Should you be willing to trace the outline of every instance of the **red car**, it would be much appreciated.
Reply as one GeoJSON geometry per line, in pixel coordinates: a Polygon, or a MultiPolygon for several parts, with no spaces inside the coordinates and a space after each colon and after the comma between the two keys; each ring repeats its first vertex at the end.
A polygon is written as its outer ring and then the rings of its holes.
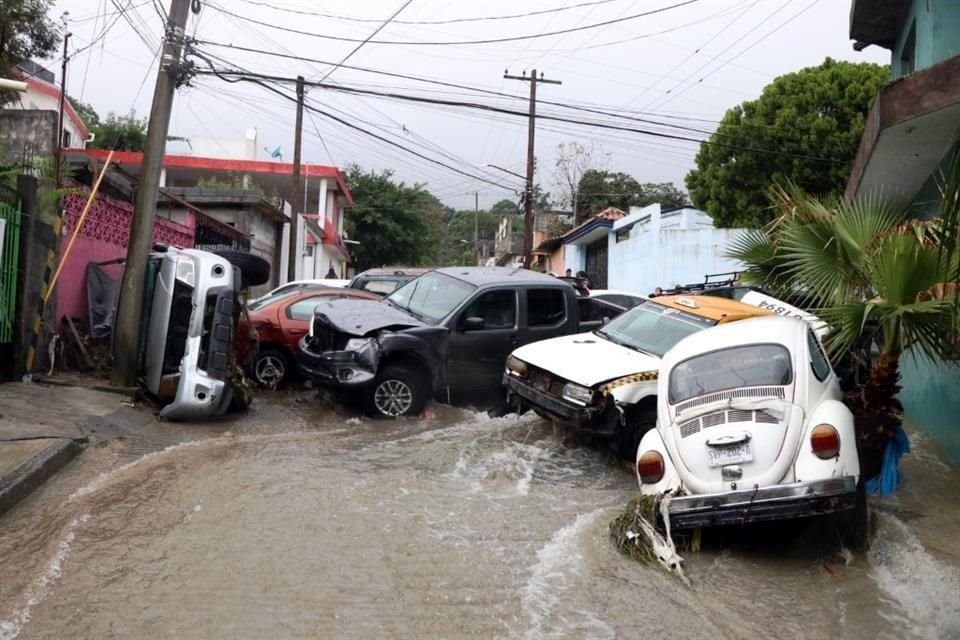
{"type": "Polygon", "coordinates": [[[381,300],[379,296],[364,291],[332,287],[328,288],[302,290],[260,299],[249,304],[247,317],[242,317],[237,330],[239,354],[240,360],[248,363],[249,373],[261,385],[272,387],[278,386],[290,380],[295,373],[295,358],[298,342],[308,331],[316,304],[332,297],[345,297],[374,300],[381,300]],[[251,330],[256,331],[256,356],[245,360],[243,351],[249,350],[251,342],[240,338],[250,335],[251,330]]]}

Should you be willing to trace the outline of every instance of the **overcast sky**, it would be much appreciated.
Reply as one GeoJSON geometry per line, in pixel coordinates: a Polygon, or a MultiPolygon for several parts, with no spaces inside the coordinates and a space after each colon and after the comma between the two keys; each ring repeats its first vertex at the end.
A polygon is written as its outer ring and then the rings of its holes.
{"type": "MultiPolygon", "coordinates": [[[[621,112],[674,126],[659,126],[540,103],[540,112],[579,120],[586,119],[702,139],[730,107],[755,96],[777,75],[820,63],[827,58],[888,63],[889,52],[875,47],[855,53],[848,38],[849,0],[695,0],[678,7],[684,0],[413,0],[373,38],[398,44],[368,42],[346,64],[442,81],[509,94],[503,97],[343,68],[336,69],[326,81],[356,87],[451,100],[463,100],[526,111],[529,83],[503,79],[505,69],[517,75],[535,68],[563,84],[538,86],[542,100],[621,112]],[[411,42],[456,42],[511,38],[581,28],[571,33],[485,44],[415,45],[411,42]],[[664,11],[594,28],[589,26],[659,9],[664,11]],[[535,12],[523,17],[462,21],[535,12]]],[[[472,208],[476,190],[483,208],[523,187],[520,180],[485,165],[494,164],[523,174],[527,124],[526,117],[352,95],[313,87],[306,98],[319,109],[500,187],[425,161],[315,113],[305,118],[304,161],[391,170],[404,181],[424,183],[446,203],[457,208],[472,208]]],[[[365,39],[407,0],[201,0],[202,12],[189,18],[188,32],[200,40],[251,48],[257,54],[201,43],[200,50],[225,60],[218,66],[318,81],[332,68],[328,64],[264,55],[270,53],[336,63],[358,44],[319,36],[365,39]],[[315,34],[296,34],[269,25],[315,34]]],[[[68,10],[75,52],[68,74],[68,93],[91,104],[102,116],[110,111],[148,115],[156,71],[156,56],[162,31],[159,9],[166,13],[170,0],[58,0],[54,14],[68,10]]],[[[294,104],[262,87],[201,75],[176,95],[169,133],[176,136],[242,137],[246,128],[257,128],[261,158],[280,145],[285,160],[292,158],[294,104]]],[[[537,131],[538,182],[553,190],[555,149],[559,143],[597,141],[610,156],[609,168],[630,173],[642,182],[672,181],[681,186],[698,147],[697,143],[593,128],[571,123],[539,121],[537,131]]],[[[47,64],[59,74],[59,59],[47,64]]],[[[273,85],[290,94],[291,85],[273,85]]]]}

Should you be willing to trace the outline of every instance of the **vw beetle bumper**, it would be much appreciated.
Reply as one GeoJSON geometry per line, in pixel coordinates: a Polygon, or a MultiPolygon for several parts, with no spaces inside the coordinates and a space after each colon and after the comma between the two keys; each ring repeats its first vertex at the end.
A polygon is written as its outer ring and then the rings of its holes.
{"type": "Polygon", "coordinates": [[[853,475],[839,478],[777,485],[769,487],[720,493],[695,495],[673,498],[669,504],[670,523],[672,528],[683,529],[717,526],[741,525],[758,522],[808,517],[845,511],[856,507],[856,479],[853,475]]]}

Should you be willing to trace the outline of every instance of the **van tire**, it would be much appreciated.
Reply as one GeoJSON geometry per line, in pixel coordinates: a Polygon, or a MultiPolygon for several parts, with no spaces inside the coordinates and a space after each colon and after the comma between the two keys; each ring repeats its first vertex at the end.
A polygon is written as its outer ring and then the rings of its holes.
{"type": "Polygon", "coordinates": [[[239,269],[241,274],[241,289],[266,284],[270,278],[270,264],[263,258],[246,252],[235,250],[217,250],[212,253],[228,260],[231,264],[239,269]]]}

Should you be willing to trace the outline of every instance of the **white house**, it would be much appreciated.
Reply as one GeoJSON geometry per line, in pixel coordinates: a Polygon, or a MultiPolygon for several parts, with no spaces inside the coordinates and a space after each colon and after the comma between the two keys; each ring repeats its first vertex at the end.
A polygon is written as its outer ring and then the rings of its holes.
{"type": "MultiPolygon", "coordinates": [[[[53,73],[31,62],[27,62],[20,66],[21,78],[27,85],[26,92],[18,94],[19,99],[5,107],[9,109],[21,109],[59,112],[60,90],[55,81],[55,77],[53,73]]],[[[93,140],[92,134],[68,100],[65,100],[63,129],[60,139],[60,146],[67,148],[85,148],[87,143],[93,140]]]]}
{"type": "Polygon", "coordinates": [[[647,294],[659,287],[666,289],[679,284],[702,282],[706,274],[726,273],[742,269],[742,265],[724,255],[733,240],[742,233],[744,229],[717,229],[707,213],[691,207],[662,210],[658,203],[644,207],[631,207],[629,213],[609,208],[564,235],[566,267],[575,271],[586,270],[594,288],[609,288],[647,294]]]}

